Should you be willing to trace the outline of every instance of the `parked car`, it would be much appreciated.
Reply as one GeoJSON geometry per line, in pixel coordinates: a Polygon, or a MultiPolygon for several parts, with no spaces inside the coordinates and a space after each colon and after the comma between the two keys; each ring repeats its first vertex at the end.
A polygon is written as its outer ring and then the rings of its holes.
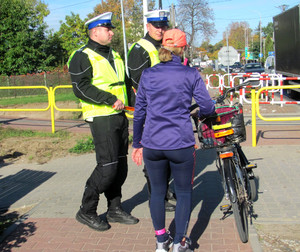
{"type": "MultiPolygon", "coordinates": [[[[234,72],[232,73],[236,73],[240,72],[243,65],[239,62],[235,62],[234,64],[229,66],[229,72],[231,73],[234,72]]],[[[220,69],[225,72],[227,72],[228,71],[228,67],[223,65],[219,65],[219,69],[220,69]]]]}
{"type": "Polygon", "coordinates": [[[227,72],[227,66],[225,66],[221,64],[220,66],[219,64],[219,69],[222,71],[227,72]]]}
{"type": "Polygon", "coordinates": [[[265,67],[265,72],[269,74],[274,74],[275,72],[275,56],[268,56],[266,59],[264,67],[265,67]]]}
{"type": "Polygon", "coordinates": [[[248,63],[247,65],[246,63],[242,69],[245,73],[261,73],[265,72],[265,70],[263,66],[259,63],[248,63]]]}
{"type": "Polygon", "coordinates": [[[232,73],[238,73],[242,71],[242,69],[243,65],[239,62],[235,62],[233,65],[229,66],[229,71],[232,73]]]}

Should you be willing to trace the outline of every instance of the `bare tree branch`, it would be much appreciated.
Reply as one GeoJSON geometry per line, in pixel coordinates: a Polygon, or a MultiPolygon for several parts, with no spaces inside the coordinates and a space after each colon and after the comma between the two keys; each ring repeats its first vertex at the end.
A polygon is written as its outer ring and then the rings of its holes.
{"type": "Polygon", "coordinates": [[[193,49],[196,40],[201,36],[203,37],[203,40],[209,40],[213,36],[216,31],[214,27],[214,21],[213,23],[214,18],[212,9],[208,7],[208,2],[204,0],[179,0],[179,7],[177,13],[178,13],[177,18],[178,27],[184,31],[187,35],[188,44],[192,47],[192,51],[190,54],[192,57],[193,49]]]}

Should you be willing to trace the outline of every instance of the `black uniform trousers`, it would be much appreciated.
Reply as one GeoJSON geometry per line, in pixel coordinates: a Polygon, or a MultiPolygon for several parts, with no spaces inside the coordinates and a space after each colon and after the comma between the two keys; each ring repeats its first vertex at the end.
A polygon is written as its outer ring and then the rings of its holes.
{"type": "Polygon", "coordinates": [[[99,199],[99,195],[103,193],[107,199],[107,205],[109,209],[120,207],[122,194],[121,193],[121,188],[126,179],[128,171],[127,157],[128,151],[128,120],[124,112],[115,115],[94,117],[93,122],[89,123],[95,146],[97,165],[87,181],[84,193],[83,195],[81,209],[83,213],[92,215],[96,214],[99,199]]]}

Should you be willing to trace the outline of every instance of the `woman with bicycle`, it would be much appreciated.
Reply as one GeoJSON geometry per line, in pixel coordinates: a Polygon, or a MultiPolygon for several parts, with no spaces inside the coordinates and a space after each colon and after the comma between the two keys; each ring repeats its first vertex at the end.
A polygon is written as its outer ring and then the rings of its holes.
{"type": "Polygon", "coordinates": [[[149,176],[152,190],[150,201],[150,211],[156,235],[156,252],[168,251],[173,243],[173,239],[165,228],[165,196],[167,188],[167,176],[168,166],[170,166],[174,180],[177,203],[175,213],[175,222],[176,228],[173,251],[191,251],[189,247],[190,243],[186,235],[191,213],[192,192],[195,157],[195,141],[193,127],[190,118],[190,108],[193,96],[199,106],[201,116],[206,116],[214,113],[215,109],[213,102],[198,71],[182,64],[181,59],[187,43],[185,33],[178,29],[172,29],[165,32],[163,38],[162,47],[159,51],[160,63],[143,71],[139,84],[139,88],[136,99],[134,118],[133,152],[132,159],[137,165],[141,165],[144,159],[149,176]]]}

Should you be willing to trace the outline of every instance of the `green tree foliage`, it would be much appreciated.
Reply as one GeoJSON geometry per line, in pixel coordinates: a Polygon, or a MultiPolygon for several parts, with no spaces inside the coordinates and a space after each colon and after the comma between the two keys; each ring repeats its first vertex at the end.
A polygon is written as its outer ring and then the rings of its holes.
{"type": "Polygon", "coordinates": [[[233,46],[236,50],[240,50],[244,49],[247,33],[249,33],[249,26],[247,22],[234,22],[229,25],[230,28],[229,31],[228,41],[229,45],[233,46]]]}
{"type": "Polygon", "coordinates": [[[253,53],[253,58],[255,59],[259,59],[260,47],[260,39],[259,34],[254,34],[252,38],[251,46],[249,47],[251,52],[253,53]]]}
{"type": "MultiPolygon", "coordinates": [[[[61,21],[61,25],[58,32],[46,31],[47,26],[43,19],[50,13],[47,7],[41,0],[0,0],[0,75],[17,75],[40,71],[50,70],[54,68],[64,66],[72,52],[88,42],[88,33],[87,28],[84,24],[87,20],[100,14],[109,11],[113,12],[113,23],[116,27],[111,46],[124,57],[124,46],[121,5],[119,0],[103,0],[94,8],[85,20],[81,20],[78,14],[72,13],[66,16],[64,21],[61,21]]],[[[176,20],[180,28],[184,30],[188,36],[188,43],[193,49],[198,35],[202,35],[204,41],[201,46],[196,50],[191,50],[189,58],[208,55],[210,59],[216,59],[220,48],[226,44],[225,35],[223,40],[214,45],[209,44],[209,39],[214,33],[213,12],[209,7],[207,1],[201,0],[180,0],[178,3],[178,8],[176,20]]],[[[127,47],[144,36],[143,15],[143,0],[123,0],[125,27],[127,47]]],[[[253,33],[246,22],[239,22],[233,23],[229,26],[229,44],[241,51],[241,56],[243,56],[243,49],[245,45],[245,38],[247,37],[249,49],[257,57],[260,50],[259,45],[259,28],[253,33]]],[[[262,31],[264,44],[264,56],[267,56],[268,52],[273,50],[273,43],[272,39],[273,29],[271,22],[266,27],[262,27],[262,31]]],[[[155,0],[149,0],[148,10],[153,10],[155,5],[155,0]]]]}
{"type": "MultiPolygon", "coordinates": [[[[112,31],[114,32],[114,36],[112,42],[110,46],[116,51],[120,53],[120,55],[124,58],[123,34],[122,29],[122,23],[121,8],[120,1],[118,0],[106,0],[104,1],[103,1],[99,4],[95,6],[94,10],[92,13],[88,14],[88,19],[90,19],[96,16],[106,12],[111,12],[113,13],[112,22],[115,27],[117,27],[112,31]]],[[[124,8],[125,10],[125,6],[129,6],[128,2],[133,0],[127,0],[124,4],[124,8]]],[[[125,14],[125,21],[126,19],[126,12],[125,14]]]]}
{"type": "Polygon", "coordinates": [[[264,40],[264,62],[265,60],[268,56],[268,53],[274,51],[274,45],[273,40],[270,36],[269,34],[264,40]]]}
{"type": "Polygon", "coordinates": [[[263,50],[264,55],[263,60],[265,61],[268,56],[268,53],[274,51],[273,33],[273,24],[271,21],[266,27],[262,27],[263,39],[263,44],[264,52],[263,50]]]}
{"type": "MultiPolygon", "coordinates": [[[[143,27],[143,11],[142,0],[124,0],[123,3],[124,10],[125,30],[127,46],[128,50],[128,45],[138,40],[144,36],[143,27]]],[[[114,36],[111,45],[113,49],[120,53],[121,57],[124,58],[124,42],[123,38],[122,17],[121,5],[119,0],[107,0],[103,1],[94,8],[94,12],[88,15],[89,19],[95,16],[108,11],[113,12],[113,18],[112,22],[116,28],[112,31],[114,31],[114,36]]],[[[152,0],[147,3],[150,11],[153,7],[155,2],[152,0]]]]}
{"type": "Polygon", "coordinates": [[[52,60],[52,56],[46,54],[47,44],[45,34],[46,25],[43,21],[43,18],[50,13],[49,12],[46,5],[37,0],[30,0],[26,1],[20,0],[1,0],[0,23],[0,74],[4,75],[21,74],[25,74],[29,72],[35,72],[39,70],[43,70],[46,65],[52,60]]]}
{"type": "Polygon", "coordinates": [[[128,28],[126,32],[127,40],[128,43],[131,44],[137,41],[144,36],[143,23],[143,18],[141,18],[143,15],[143,10],[142,1],[140,0],[139,1],[135,1],[132,10],[130,18],[129,16],[128,25],[129,23],[128,28]]]}
{"type": "Polygon", "coordinates": [[[210,44],[209,41],[205,41],[199,46],[201,47],[196,48],[196,53],[201,56],[202,59],[204,55],[206,55],[212,60],[218,59],[218,53],[220,49],[224,46],[222,41],[219,42],[214,45],[210,44]]]}
{"type": "Polygon", "coordinates": [[[270,21],[266,27],[262,27],[262,32],[264,37],[270,36],[268,37],[272,38],[273,36],[273,23],[271,22],[270,21]]]}
{"type": "Polygon", "coordinates": [[[49,57],[49,61],[47,63],[47,68],[55,68],[66,65],[65,64],[67,59],[67,55],[66,51],[62,46],[62,40],[59,36],[58,33],[54,33],[50,32],[47,39],[48,40],[47,47],[45,51],[46,55],[50,56],[49,57]]]}
{"type": "Polygon", "coordinates": [[[73,51],[78,49],[82,46],[86,44],[88,40],[87,29],[85,25],[85,21],[81,20],[79,14],[74,14],[72,11],[71,16],[66,15],[68,16],[65,17],[65,22],[61,22],[61,25],[59,31],[54,35],[53,39],[57,40],[58,43],[60,43],[62,50],[61,60],[66,63],[69,57],[73,51]]]}
{"type": "Polygon", "coordinates": [[[221,41],[217,43],[214,45],[214,47],[213,51],[219,51],[224,45],[223,41],[221,41]]]}
{"type": "Polygon", "coordinates": [[[264,27],[261,27],[261,29],[260,28],[260,24],[259,23],[257,27],[254,31],[254,33],[252,39],[252,46],[251,51],[252,49],[254,59],[261,61],[263,61],[263,57],[262,59],[259,58],[259,54],[262,52],[264,55],[263,48],[263,32],[260,34],[260,30],[261,30],[263,31],[265,29],[265,31],[268,31],[268,28],[264,27]]]}

